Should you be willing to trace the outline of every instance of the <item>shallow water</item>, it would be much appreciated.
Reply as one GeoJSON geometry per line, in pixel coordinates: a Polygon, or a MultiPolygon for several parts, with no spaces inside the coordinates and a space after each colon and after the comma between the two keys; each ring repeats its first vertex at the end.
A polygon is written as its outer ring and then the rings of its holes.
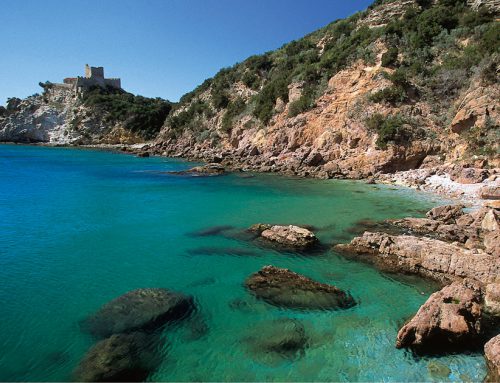
{"type": "Polygon", "coordinates": [[[164,287],[191,294],[195,297],[199,310],[193,319],[164,331],[166,343],[160,368],[150,376],[150,380],[259,381],[479,381],[485,376],[484,358],[478,354],[445,356],[440,358],[421,358],[394,347],[397,330],[418,308],[436,287],[417,278],[402,278],[383,274],[369,266],[344,259],[330,250],[314,256],[281,253],[219,235],[198,235],[209,227],[229,225],[240,230],[256,222],[291,223],[316,226],[319,238],[327,244],[349,240],[353,236],[347,230],[360,220],[417,216],[439,201],[409,190],[347,181],[302,180],[269,175],[244,176],[240,174],[208,178],[167,175],[159,172],[189,168],[188,162],[158,158],[141,159],[121,154],[99,151],[0,145],[0,380],[58,381],[71,379],[71,372],[94,341],[80,331],[79,322],[114,297],[139,287],[164,287]],[[244,279],[267,263],[284,267],[349,291],[359,304],[348,310],[311,312],[279,309],[257,300],[243,288],[244,279]],[[309,341],[306,350],[293,358],[255,353],[247,341],[257,328],[277,318],[295,318],[303,324],[309,341]]]}

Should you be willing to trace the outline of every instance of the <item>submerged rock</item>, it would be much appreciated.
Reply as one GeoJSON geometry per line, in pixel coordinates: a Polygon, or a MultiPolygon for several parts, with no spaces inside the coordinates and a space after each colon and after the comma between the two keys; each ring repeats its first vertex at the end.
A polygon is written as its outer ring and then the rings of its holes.
{"type": "Polygon", "coordinates": [[[281,225],[256,224],[249,228],[249,231],[253,232],[259,235],[259,238],[269,243],[288,248],[302,250],[309,249],[319,244],[318,240],[314,233],[308,229],[293,225],[285,226],[281,225]]]}
{"type": "Polygon", "coordinates": [[[131,381],[144,381],[147,377],[159,364],[159,358],[157,353],[155,352],[158,345],[156,337],[139,332],[128,334],[116,334],[99,342],[90,349],[76,368],[73,374],[76,381],[90,382],[131,381]]]}
{"type": "Polygon", "coordinates": [[[173,171],[167,173],[181,175],[204,176],[216,176],[225,174],[225,169],[221,164],[217,163],[210,163],[208,164],[194,167],[188,170],[182,171],[173,171]]]}
{"type": "Polygon", "coordinates": [[[492,383],[500,381],[500,335],[497,335],[486,343],[484,347],[484,353],[488,368],[488,374],[485,380],[487,382],[492,382],[492,383]]]}
{"type": "Polygon", "coordinates": [[[243,340],[247,347],[250,354],[256,359],[265,361],[270,357],[272,362],[275,357],[285,359],[294,359],[302,356],[308,344],[309,339],[306,335],[304,327],[301,322],[293,319],[284,318],[275,320],[259,323],[251,328],[251,329],[243,340]]]}
{"type": "Polygon", "coordinates": [[[98,337],[105,337],[113,334],[132,331],[139,329],[153,329],[164,324],[168,321],[182,318],[188,315],[192,310],[194,305],[192,297],[177,293],[161,288],[145,288],[131,291],[113,300],[106,304],[97,312],[84,321],[82,325],[83,329],[98,337]]]}
{"type": "Polygon", "coordinates": [[[226,232],[234,229],[234,227],[229,225],[220,225],[218,226],[214,226],[203,229],[191,233],[188,235],[195,237],[215,236],[224,234],[226,232]]]}
{"type": "Polygon", "coordinates": [[[272,266],[265,266],[259,271],[248,278],[245,283],[247,288],[251,291],[258,297],[273,305],[287,308],[298,309],[323,310],[352,307],[355,303],[354,299],[347,293],[334,286],[318,282],[289,270],[272,266]]]}
{"type": "Polygon", "coordinates": [[[480,283],[470,279],[455,282],[430,296],[426,302],[409,322],[402,327],[397,336],[396,348],[408,347],[423,352],[433,352],[453,350],[465,348],[472,348],[477,345],[480,340],[482,328],[481,323],[482,313],[482,291],[480,283]]]}

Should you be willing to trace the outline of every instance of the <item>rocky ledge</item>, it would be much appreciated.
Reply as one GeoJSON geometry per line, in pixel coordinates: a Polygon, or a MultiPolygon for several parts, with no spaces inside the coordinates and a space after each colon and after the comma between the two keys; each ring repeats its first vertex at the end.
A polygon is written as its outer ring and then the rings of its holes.
{"type": "MultiPolygon", "coordinates": [[[[500,323],[500,217],[497,209],[483,208],[469,213],[463,212],[463,206],[446,205],[437,207],[428,212],[425,218],[409,218],[385,221],[380,227],[397,227],[404,234],[388,234],[384,232],[365,232],[347,244],[336,245],[335,249],[345,255],[371,263],[385,270],[415,274],[435,279],[445,285],[441,290],[431,295],[414,316],[398,332],[396,343],[397,348],[409,348],[420,353],[433,353],[454,352],[467,349],[476,349],[482,345],[490,338],[498,334],[500,323]]],[[[499,342],[498,335],[485,345],[485,354],[490,370],[488,380],[498,382],[499,354],[499,342]]]]}
{"type": "Polygon", "coordinates": [[[324,310],[342,308],[348,308],[355,305],[354,299],[347,293],[334,286],[318,282],[299,274],[293,272],[287,269],[270,266],[265,266],[259,271],[248,278],[245,283],[246,287],[258,297],[275,306],[296,309],[324,310]]]}
{"type": "Polygon", "coordinates": [[[398,235],[392,235],[381,232],[366,232],[361,236],[355,238],[348,244],[335,245],[335,249],[346,255],[374,264],[386,270],[416,274],[435,279],[443,283],[447,283],[464,278],[473,278],[485,284],[496,282],[500,279],[500,244],[499,213],[493,209],[484,209],[471,213],[464,213],[461,206],[457,207],[446,206],[433,209],[427,214],[427,218],[408,218],[401,220],[389,221],[393,224],[407,230],[408,234],[398,235]]]}
{"type": "Polygon", "coordinates": [[[318,245],[319,241],[313,232],[305,228],[293,225],[283,226],[284,225],[256,224],[248,228],[249,231],[258,235],[261,240],[265,243],[280,247],[298,250],[303,250],[310,249],[318,245]]]}

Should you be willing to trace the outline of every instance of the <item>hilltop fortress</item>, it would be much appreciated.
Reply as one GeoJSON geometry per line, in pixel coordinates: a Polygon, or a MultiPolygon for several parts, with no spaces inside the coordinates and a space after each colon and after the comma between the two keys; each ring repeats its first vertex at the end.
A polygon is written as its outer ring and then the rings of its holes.
{"type": "MultiPolygon", "coordinates": [[[[92,67],[87,64],[85,66],[85,75],[83,76],[64,78],[63,83],[48,83],[50,84],[49,88],[52,88],[68,90],[72,90],[78,93],[87,90],[92,87],[98,86],[104,88],[110,87],[117,89],[121,89],[121,78],[104,78],[104,67],[92,67]]],[[[46,83],[44,87],[46,89],[46,83]]]]}

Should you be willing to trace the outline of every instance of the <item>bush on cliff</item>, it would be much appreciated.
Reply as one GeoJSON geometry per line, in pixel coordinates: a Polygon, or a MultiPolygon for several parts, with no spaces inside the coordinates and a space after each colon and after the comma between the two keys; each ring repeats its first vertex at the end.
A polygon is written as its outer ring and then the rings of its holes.
{"type": "Polygon", "coordinates": [[[83,94],[82,103],[103,114],[104,120],[109,123],[121,122],[125,128],[148,139],[153,138],[160,130],[165,120],[172,108],[172,104],[160,98],[148,98],[141,96],[136,96],[127,92],[110,88],[104,89],[98,87],[94,87],[83,94]]]}
{"type": "Polygon", "coordinates": [[[410,122],[399,114],[392,116],[386,116],[378,113],[369,117],[365,122],[368,129],[378,134],[376,144],[379,149],[385,150],[390,143],[401,145],[409,144],[414,138],[423,138],[425,135],[423,130],[418,130],[411,126],[410,122]]]}

